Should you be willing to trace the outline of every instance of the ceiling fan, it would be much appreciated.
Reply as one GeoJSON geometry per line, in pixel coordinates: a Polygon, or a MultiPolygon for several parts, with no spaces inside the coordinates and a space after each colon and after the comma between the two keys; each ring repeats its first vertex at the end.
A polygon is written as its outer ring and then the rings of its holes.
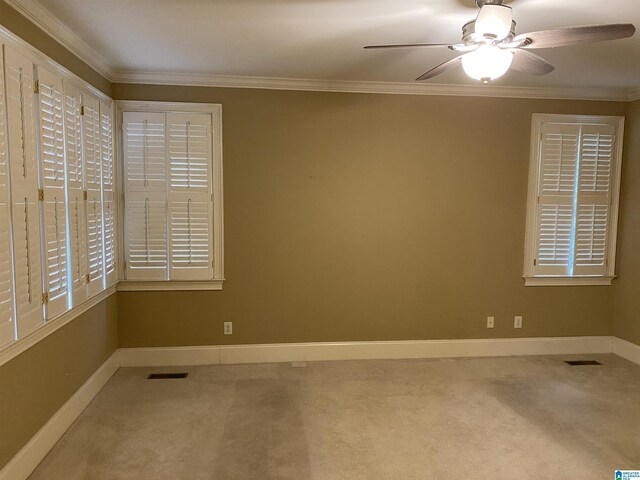
{"type": "Polygon", "coordinates": [[[463,54],[439,65],[420,76],[416,80],[427,80],[461,65],[468,76],[486,83],[503,75],[510,69],[538,76],[551,73],[555,68],[542,58],[528,50],[568,46],[631,37],[636,31],[634,24],[612,24],[568,27],[516,35],[515,31],[516,23],[513,19],[512,8],[503,4],[503,0],[474,0],[480,9],[476,19],[462,26],[462,42],[454,45],[423,43],[396,45],[368,45],[364,49],[378,49],[424,47],[445,47],[463,54]]]}

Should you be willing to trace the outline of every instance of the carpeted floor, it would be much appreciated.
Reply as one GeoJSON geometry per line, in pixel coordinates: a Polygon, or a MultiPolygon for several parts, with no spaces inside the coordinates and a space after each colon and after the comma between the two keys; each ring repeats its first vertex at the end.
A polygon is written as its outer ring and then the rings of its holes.
{"type": "Polygon", "coordinates": [[[640,469],[640,367],[612,355],[589,355],[604,365],[571,367],[562,361],[576,356],[517,357],[503,358],[326,362],[311,363],[305,368],[292,368],[292,364],[279,364],[120,369],[31,476],[32,480],[120,479],[223,480],[337,480],[410,480],[471,478],[476,480],[581,478],[598,480],[614,478],[614,469],[640,469]],[[187,380],[146,380],[148,372],[188,371],[187,380]]]}

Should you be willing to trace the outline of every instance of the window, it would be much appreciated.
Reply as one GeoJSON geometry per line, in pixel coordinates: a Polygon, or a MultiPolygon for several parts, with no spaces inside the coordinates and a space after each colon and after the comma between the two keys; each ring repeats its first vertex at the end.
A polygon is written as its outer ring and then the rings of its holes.
{"type": "Polygon", "coordinates": [[[104,276],[116,268],[106,258],[115,256],[115,217],[102,208],[105,203],[113,200],[113,131],[111,127],[112,109],[108,103],[100,102],[91,89],[81,90],[69,76],[51,62],[32,59],[24,50],[5,45],[0,62],[5,68],[0,74],[0,346],[8,347],[82,304],[115,283],[117,275],[104,276]],[[108,224],[110,230],[107,234],[102,226],[108,224]]]}
{"type": "Polygon", "coordinates": [[[124,240],[126,281],[119,287],[126,290],[183,289],[221,289],[223,279],[222,258],[222,175],[220,105],[205,105],[123,102],[121,106],[123,139],[124,240]]]}
{"type": "Polygon", "coordinates": [[[533,115],[533,122],[524,275],[526,285],[609,285],[614,277],[615,249],[624,119],[620,117],[549,115],[533,115]]]}

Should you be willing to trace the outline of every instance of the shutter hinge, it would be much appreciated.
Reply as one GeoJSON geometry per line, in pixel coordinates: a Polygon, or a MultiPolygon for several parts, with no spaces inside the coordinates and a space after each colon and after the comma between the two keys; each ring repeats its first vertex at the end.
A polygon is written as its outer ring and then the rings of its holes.
{"type": "Polygon", "coordinates": [[[85,277],[85,280],[87,284],[90,283],[91,279],[90,273],[89,275],[88,273],[85,277]]]}
{"type": "Polygon", "coordinates": [[[211,202],[214,202],[214,195],[212,192],[211,197],[211,202]]]}
{"type": "Polygon", "coordinates": [[[43,189],[39,189],[38,192],[38,200],[40,201],[44,201],[45,198],[44,191],[43,189]]]}
{"type": "Polygon", "coordinates": [[[534,259],[533,261],[533,265],[536,266],[537,266],[537,259],[534,259]]]}
{"type": "Polygon", "coordinates": [[[81,105],[80,108],[80,115],[83,116],[85,115],[85,109],[84,105],[81,105]]]}
{"type": "Polygon", "coordinates": [[[48,304],[49,302],[49,293],[43,293],[42,296],[42,304],[48,304]]]}
{"type": "Polygon", "coordinates": [[[537,198],[537,202],[539,205],[540,201],[540,196],[538,196],[537,198]]]}
{"type": "Polygon", "coordinates": [[[127,265],[127,261],[125,261],[127,260],[123,261],[123,267],[126,271],[127,265]]]}
{"type": "Polygon", "coordinates": [[[84,190],[83,193],[83,200],[88,200],[88,191],[84,190]]]}
{"type": "Polygon", "coordinates": [[[36,94],[40,93],[39,82],[40,81],[36,80],[34,82],[34,93],[36,94]]]}

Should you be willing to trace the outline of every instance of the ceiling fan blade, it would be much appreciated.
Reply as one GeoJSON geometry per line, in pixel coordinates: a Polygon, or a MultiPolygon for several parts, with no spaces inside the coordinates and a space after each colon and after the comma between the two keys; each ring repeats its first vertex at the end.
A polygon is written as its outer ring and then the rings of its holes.
{"type": "Polygon", "coordinates": [[[454,68],[460,65],[461,63],[462,56],[458,56],[441,64],[430,70],[425,73],[416,79],[416,81],[427,80],[454,68]]]}
{"type": "Polygon", "coordinates": [[[510,68],[517,71],[530,74],[537,76],[547,75],[556,69],[545,60],[539,56],[533,53],[523,50],[517,49],[513,51],[513,60],[510,68]]]}
{"type": "Polygon", "coordinates": [[[599,25],[568,27],[551,30],[534,32],[522,34],[514,38],[513,43],[522,42],[522,48],[532,49],[537,48],[549,48],[567,46],[595,42],[619,39],[631,37],[635,33],[636,29],[633,24],[610,24],[606,25],[599,25]]]}
{"type": "Polygon", "coordinates": [[[451,48],[452,46],[448,44],[442,44],[420,43],[414,44],[401,44],[379,45],[369,45],[362,47],[365,49],[379,49],[400,48],[426,47],[446,47],[451,48]]]}

